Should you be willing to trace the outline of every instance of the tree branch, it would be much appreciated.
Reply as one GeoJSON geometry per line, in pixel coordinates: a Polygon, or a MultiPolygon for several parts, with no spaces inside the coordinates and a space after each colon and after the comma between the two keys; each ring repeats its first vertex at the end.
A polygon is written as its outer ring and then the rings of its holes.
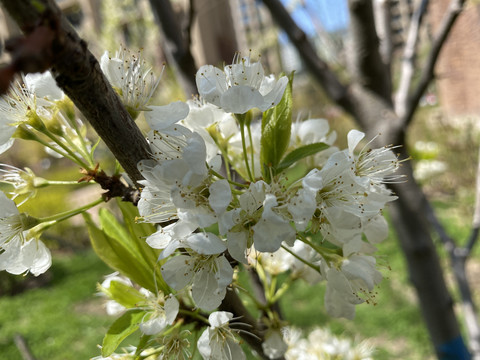
{"type": "Polygon", "coordinates": [[[264,4],[268,7],[274,19],[287,34],[290,40],[294,45],[299,53],[306,66],[311,72],[316,79],[323,87],[330,98],[349,112],[353,112],[353,104],[350,96],[348,87],[341,84],[336,75],[332,72],[327,64],[319,58],[315,50],[307,38],[306,35],[297,25],[279,0],[263,0],[264,4]]]}
{"type": "Polygon", "coordinates": [[[182,30],[178,22],[170,0],[150,0],[151,7],[166,39],[164,50],[167,58],[176,71],[187,98],[197,93],[195,81],[195,76],[197,69],[189,47],[189,43],[183,39],[182,30]]]}
{"type": "Polygon", "coordinates": [[[431,49],[421,73],[419,82],[416,87],[412,92],[406,104],[405,112],[401,119],[401,123],[407,126],[411,122],[414,113],[419,103],[421,97],[424,93],[427,87],[434,76],[434,69],[441,50],[458,16],[461,12],[464,6],[465,0],[452,0],[439,28],[436,35],[431,49]]]}
{"type": "Polygon", "coordinates": [[[147,142],[101,71],[98,62],[88,49],[85,43],[77,34],[65,18],[53,0],[19,1],[1,0],[2,4],[19,25],[27,36],[35,30],[40,19],[48,19],[59,24],[55,38],[51,43],[51,50],[54,55],[52,59],[52,72],[59,86],[74,103],[93,127],[134,182],[143,179],[136,166],[139,161],[150,157],[147,142]]]}
{"type": "Polygon", "coordinates": [[[391,66],[393,50],[393,44],[391,22],[391,0],[374,0],[374,8],[373,8],[375,19],[375,24],[380,42],[380,46],[379,48],[382,59],[387,69],[388,73],[392,72],[391,71],[391,66]]]}
{"type": "Polygon", "coordinates": [[[416,52],[419,35],[419,32],[423,18],[427,8],[429,0],[421,0],[421,3],[419,4],[412,17],[409,28],[406,42],[404,48],[402,59],[401,74],[399,85],[395,98],[395,111],[400,118],[404,116],[406,111],[408,96],[414,73],[415,68],[416,52]]]}
{"type": "Polygon", "coordinates": [[[479,152],[478,163],[477,167],[476,188],[476,195],[474,211],[471,234],[468,240],[466,247],[469,256],[470,255],[476,242],[477,242],[480,230],[480,150],[479,152]]]}
{"type": "Polygon", "coordinates": [[[350,42],[351,52],[350,52],[352,72],[357,83],[374,92],[390,103],[392,102],[391,95],[391,78],[387,67],[380,56],[379,47],[379,41],[375,27],[375,23],[372,0],[349,0],[350,18],[350,42]]]}

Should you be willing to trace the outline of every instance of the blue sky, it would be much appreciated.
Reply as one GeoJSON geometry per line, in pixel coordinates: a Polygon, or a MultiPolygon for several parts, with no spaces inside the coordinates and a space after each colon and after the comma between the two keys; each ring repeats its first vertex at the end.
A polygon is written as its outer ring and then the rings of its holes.
{"type": "Polygon", "coordinates": [[[309,35],[317,33],[319,28],[331,32],[346,29],[348,25],[348,15],[347,0],[282,0],[283,4],[286,5],[296,3],[292,15],[297,24],[309,35]]]}

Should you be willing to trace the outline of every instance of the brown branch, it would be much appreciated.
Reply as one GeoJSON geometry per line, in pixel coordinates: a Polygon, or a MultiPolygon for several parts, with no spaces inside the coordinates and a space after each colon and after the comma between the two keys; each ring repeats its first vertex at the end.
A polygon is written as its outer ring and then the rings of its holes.
{"type": "Polygon", "coordinates": [[[162,30],[165,40],[164,52],[170,64],[176,71],[178,77],[187,97],[197,94],[195,80],[195,75],[197,70],[194,59],[190,50],[188,42],[183,39],[181,28],[178,22],[170,0],[149,0],[156,19],[162,30]]]}
{"type": "Polygon", "coordinates": [[[354,105],[349,93],[349,88],[340,83],[336,75],[331,70],[327,64],[319,58],[315,50],[304,32],[297,25],[279,0],[263,0],[263,2],[268,8],[277,24],[286,32],[290,40],[296,48],[305,64],[308,69],[325,90],[326,94],[335,102],[344,108],[348,112],[353,113],[354,105]]]}
{"type": "Polygon", "coordinates": [[[356,82],[362,86],[374,92],[385,100],[391,103],[391,78],[387,67],[383,61],[379,49],[379,41],[375,27],[375,23],[372,0],[349,0],[350,18],[350,45],[351,49],[350,53],[352,70],[356,82]]]}
{"type": "Polygon", "coordinates": [[[88,49],[84,41],[80,38],[67,21],[53,0],[19,1],[1,0],[2,4],[20,26],[27,36],[33,32],[40,18],[46,18],[61,25],[56,30],[56,35],[51,45],[51,49],[54,55],[52,62],[52,72],[59,86],[74,103],[97,132],[132,180],[135,182],[143,178],[137,168],[137,164],[140,160],[149,158],[148,144],[140,131],[122,104],[120,100],[101,71],[98,62],[88,49]]]}
{"type": "Polygon", "coordinates": [[[465,0],[452,0],[446,13],[443,18],[442,22],[433,42],[432,47],[421,72],[420,79],[416,87],[412,92],[407,102],[405,113],[401,118],[401,123],[407,126],[411,121],[421,98],[434,76],[434,69],[439,55],[449,35],[456,20],[463,8],[465,0]]]}
{"type": "Polygon", "coordinates": [[[402,58],[401,75],[397,92],[395,98],[395,111],[400,118],[405,115],[410,87],[413,79],[415,67],[416,53],[420,27],[429,1],[427,0],[422,0],[412,16],[404,49],[402,58]]]}

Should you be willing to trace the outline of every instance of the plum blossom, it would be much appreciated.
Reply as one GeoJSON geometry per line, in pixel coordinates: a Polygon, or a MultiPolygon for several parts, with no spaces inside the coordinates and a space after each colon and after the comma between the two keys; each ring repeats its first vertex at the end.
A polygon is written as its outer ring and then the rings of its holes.
{"type": "Polygon", "coordinates": [[[160,78],[156,79],[152,70],[142,58],[140,51],[136,54],[125,48],[121,47],[112,57],[107,50],[101,58],[100,63],[101,68],[105,75],[119,95],[124,105],[134,118],[141,111],[149,110],[148,103],[158,85],[160,78]]]}
{"type": "Polygon", "coordinates": [[[19,125],[27,123],[32,113],[36,111],[36,107],[34,95],[22,84],[18,81],[12,86],[11,86],[8,94],[0,97],[0,154],[9,149],[13,144],[14,139],[12,137],[19,125]]]}
{"type": "MultiPolygon", "coordinates": [[[[325,306],[327,311],[331,316],[338,317],[344,317],[348,319],[353,319],[355,312],[355,306],[366,301],[367,303],[374,302],[373,288],[380,283],[383,277],[379,271],[375,269],[376,263],[375,257],[354,252],[343,260],[339,266],[332,266],[326,271],[327,285],[327,289],[325,295],[325,306]]],[[[362,240],[358,240],[359,245],[362,240]]],[[[350,249],[349,251],[354,251],[354,249],[350,249]]]]}
{"type": "Polygon", "coordinates": [[[172,325],[176,318],[179,310],[179,302],[174,296],[170,295],[165,296],[161,291],[156,295],[146,290],[143,291],[145,298],[145,303],[143,307],[145,308],[147,312],[146,316],[142,321],[139,326],[143,334],[148,335],[155,335],[163,331],[168,325],[172,325]]]}
{"type": "Polygon", "coordinates": [[[37,220],[23,213],[19,212],[14,202],[6,197],[5,193],[0,193],[0,251],[0,269],[16,275],[29,272],[36,276],[45,272],[51,265],[51,253],[41,240],[37,239],[31,234],[29,230],[39,223],[37,220]]]}
{"type": "Polygon", "coordinates": [[[209,319],[210,326],[205,330],[199,338],[197,344],[197,348],[203,359],[208,360],[240,360],[247,359],[237,340],[232,329],[230,329],[229,324],[233,318],[233,314],[228,312],[218,311],[210,314],[209,319]]]}
{"type": "Polygon", "coordinates": [[[278,104],[282,98],[286,87],[288,83],[288,79],[285,75],[277,81],[273,75],[265,76],[263,68],[260,62],[252,62],[249,57],[242,57],[238,54],[234,57],[233,64],[225,66],[223,71],[211,65],[202,66],[198,71],[196,75],[196,81],[199,93],[205,100],[223,109],[227,112],[238,114],[242,114],[253,108],[259,108],[262,112],[278,104]]]}
{"type": "Polygon", "coordinates": [[[210,311],[218,307],[225,296],[226,292],[226,287],[231,283],[233,275],[233,270],[225,256],[221,255],[226,249],[224,242],[214,234],[210,233],[195,233],[183,239],[173,239],[166,250],[161,254],[161,258],[167,257],[176,249],[181,247],[185,249],[184,253],[170,258],[161,268],[162,275],[166,283],[174,289],[178,291],[184,289],[187,285],[192,285],[192,296],[197,306],[206,311],[210,311]]]}

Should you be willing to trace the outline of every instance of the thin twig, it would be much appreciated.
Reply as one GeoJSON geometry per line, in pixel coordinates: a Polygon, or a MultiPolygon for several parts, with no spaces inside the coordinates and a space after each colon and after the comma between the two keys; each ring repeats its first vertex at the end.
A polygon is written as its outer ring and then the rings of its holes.
{"type": "Polygon", "coordinates": [[[36,360],[29,348],[24,337],[20,334],[16,334],[14,337],[14,341],[17,348],[21,354],[22,359],[25,360],[36,360]]]}
{"type": "Polygon", "coordinates": [[[311,72],[316,79],[323,87],[330,98],[349,112],[353,112],[354,105],[350,96],[348,87],[341,84],[336,75],[332,72],[327,63],[320,59],[317,54],[315,49],[309,41],[305,33],[299,28],[285,8],[279,0],[263,0],[263,2],[268,8],[277,24],[286,32],[290,40],[294,45],[299,53],[306,66],[311,72]]]}
{"type": "Polygon", "coordinates": [[[413,91],[412,91],[406,104],[406,109],[404,114],[401,118],[401,123],[406,126],[411,122],[414,113],[423,94],[434,76],[434,69],[440,52],[446,40],[451,32],[451,30],[455,21],[462,10],[466,0],[452,0],[443,18],[440,28],[437,32],[431,49],[421,73],[419,82],[413,91]]]}
{"type": "Polygon", "coordinates": [[[414,73],[417,50],[417,46],[421,24],[429,2],[428,0],[421,0],[411,19],[406,42],[404,47],[399,85],[397,91],[394,104],[396,113],[400,117],[404,116],[406,111],[408,96],[414,73]]]}

